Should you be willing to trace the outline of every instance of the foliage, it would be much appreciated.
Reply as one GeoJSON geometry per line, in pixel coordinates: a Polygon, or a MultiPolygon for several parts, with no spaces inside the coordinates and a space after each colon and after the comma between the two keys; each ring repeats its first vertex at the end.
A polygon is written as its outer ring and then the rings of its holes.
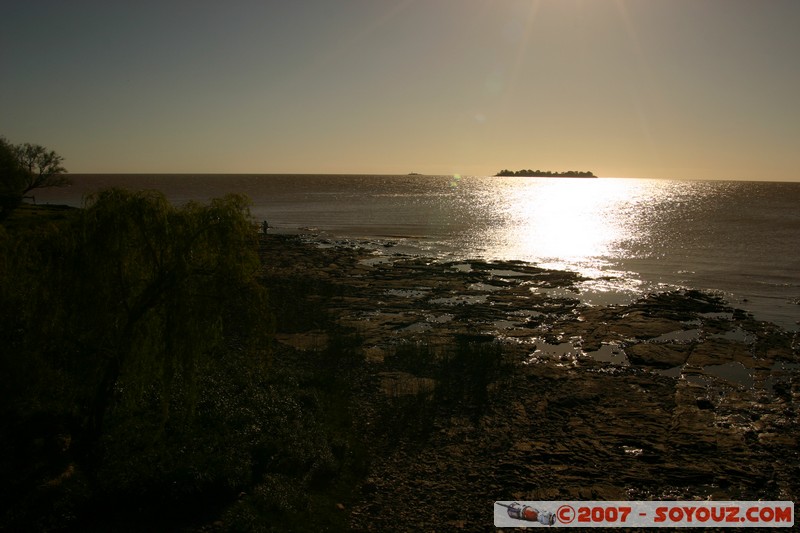
{"type": "Polygon", "coordinates": [[[80,383],[93,384],[78,392],[78,401],[88,406],[87,428],[95,438],[101,434],[105,415],[116,395],[120,401],[138,402],[154,384],[160,384],[163,419],[168,418],[171,398],[167,391],[179,381],[191,391],[197,363],[205,358],[217,357],[224,341],[240,335],[265,306],[264,290],[253,279],[259,263],[253,246],[248,246],[252,231],[244,199],[233,196],[211,202],[208,206],[192,204],[177,210],[159,193],[111,189],[92,196],[70,225],[59,228],[56,234],[39,248],[36,278],[42,281],[45,298],[37,298],[34,316],[52,316],[35,334],[58,342],[41,347],[52,361],[69,356],[70,369],[80,383]],[[116,390],[124,383],[124,395],[116,390]]]}
{"type": "MultiPolygon", "coordinates": [[[[256,280],[260,262],[245,199],[236,195],[176,209],[160,193],[112,189],[88,198],[85,209],[75,210],[60,221],[43,220],[37,225],[0,229],[0,368],[4,381],[0,413],[5,437],[1,439],[0,475],[13,481],[2,488],[4,500],[20,494],[44,494],[41,489],[63,478],[62,488],[78,481],[96,500],[123,494],[174,501],[207,493],[228,493],[249,483],[253,474],[251,456],[261,431],[269,436],[269,424],[281,422],[264,414],[273,399],[261,384],[268,372],[269,338],[274,327],[267,306],[266,289],[256,280]],[[67,444],[53,446],[58,437],[67,444]],[[44,449],[30,445],[42,441],[44,449]]],[[[24,520],[54,503],[44,496],[23,501],[14,509],[24,520]]]]}
{"type": "Polygon", "coordinates": [[[21,202],[23,198],[34,189],[68,185],[71,181],[64,175],[67,171],[63,166],[63,157],[54,151],[37,144],[24,143],[17,145],[10,144],[5,138],[0,137],[0,220],[6,219],[21,202]]]}
{"type": "Polygon", "coordinates": [[[526,169],[515,171],[504,169],[497,173],[496,176],[501,177],[564,177],[587,178],[592,178],[597,177],[590,171],[580,171],[570,170],[562,172],[545,171],[539,170],[526,169]]]}
{"type": "Polygon", "coordinates": [[[22,195],[26,194],[34,189],[56,186],[63,186],[69,184],[69,179],[63,175],[68,171],[62,166],[63,158],[54,151],[37,144],[23,143],[15,147],[15,152],[18,163],[23,170],[22,195]]]}
{"type": "Polygon", "coordinates": [[[424,388],[416,393],[389,398],[380,416],[381,424],[389,441],[414,446],[423,446],[437,424],[448,424],[447,420],[451,415],[467,416],[476,423],[486,411],[491,403],[490,384],[503,381],[505,374],[511,370],[511,364],[503,350],[502,344],[494,342],[482,342],[467,338],[448,345],[435,346],[422,342],[399,344],[387,360],[387,364],[393,368],[418,377],[432,378],[436,384],[432,393],[424,388]]]}
{"type": "Polygon", "coordinates": [[[234,196],[176,209],[160,193],[109,190],[89,198],[84,209],[68,210],[58,218],[30,216],[36,222],[0,226],[0,425],[0,498],[8,505],[0,515],[0,530],[78,530],[83,531],[204,530],[219,519],[231,531],[346,530],[350,506],[375,457],[394,446],[423,447],[454,416],[478,419],[493,400],[489,384],[498,381],[506,369],[501,346],[468,336],[455,345],[433,346],[424,343],[401,345],[386,360],[387,367],[433,380],[436,388],[412,395],[376,399],[374,376],[363,364],[363,338],[337,323],[334,312],[321,312],[343,289],[298,271],[267,277],[255,250],[256,235],[243,198],[234,196]],[[281,343],[271,344],[271,331],[285,333],[325,330],[327,339],[317,351],[294,350],[281,343]]]}
{"type": "Polygon", "coordinates": [[[0,222],[4,219],[18,206],[22,199],[20,184],[23,182],[23,170],[17,159],[15,147],[7,141],[4,137],[0,137],[0,222]]]}
{"type": "Polygon", "coordinates": [[[367,470],[369,455],[362,432],[355,429],[353,384],[358,381],[361,339],[332,327],[333,319],[313,305],[320,291],[329,298],[335,291],[331,286],[272,280],[270,299],[258,273],[262,271],[245,200],[237,196],[175,208],[159,193],[110,189],[88,199],[83,209],[67,210],[58,218],[30,215],[31,220],[0,227],[0,426],[0,498],[8,505],[0,515],[0,530],[183,530],[223,519],[229,531],[345,529],[347,514],[335,510],[350,497],[367,470]],[[273,313],[280,315],[282,331],[321,327],[331,332],[327,349],[310,354],[272,348],[273,313]]]}
{"type": "Polygon", "coordinates": [[[436,390],[437,403],[458,405],[471,413],[474,419],[479,418],[489,404],[489,384],[496,380],[508,369],[508,365],[504,358],[501,344],[493,342],[473,342],[461,341],[448,353],[443,358],[438,374],[439,385],[436,390]]]}

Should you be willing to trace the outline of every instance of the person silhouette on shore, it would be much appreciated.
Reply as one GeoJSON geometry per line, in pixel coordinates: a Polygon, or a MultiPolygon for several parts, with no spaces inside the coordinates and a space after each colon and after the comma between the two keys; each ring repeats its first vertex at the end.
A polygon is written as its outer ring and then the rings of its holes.
{"type": "Polygon", "coordinates": [[[265,219],[262,223],[262,233],[266,234],[268,230],[269,226],[267,221],[265,219]]]}

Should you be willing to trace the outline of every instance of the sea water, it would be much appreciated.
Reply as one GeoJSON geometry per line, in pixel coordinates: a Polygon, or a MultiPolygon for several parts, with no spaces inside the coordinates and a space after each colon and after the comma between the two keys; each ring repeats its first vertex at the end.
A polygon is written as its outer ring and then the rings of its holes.
{"type": "Polygon", "coordinates": [[[37,191],[37,202],[81,205],[86,194],[108,186],[162,190],[174,204],[206,200],[232,192],[248,195],[255,220],[268,222],[274,232],[311,233],[325,239],[355,239],[373,241],[385,253],[412,253],[442,260],[485,259],[529,261],[546,267],[576,270],[588,279],[579,286],[581,299],[590,304],[624,303],[650,291],[682,287],[718,291],[732,304],[754,313],[756,317],[796,331],[800,317],[800,183],[766,182],[659,180],[612,178],[594,179],[456,176],[256,175],[73,175],[72,187],[37,191]]]}

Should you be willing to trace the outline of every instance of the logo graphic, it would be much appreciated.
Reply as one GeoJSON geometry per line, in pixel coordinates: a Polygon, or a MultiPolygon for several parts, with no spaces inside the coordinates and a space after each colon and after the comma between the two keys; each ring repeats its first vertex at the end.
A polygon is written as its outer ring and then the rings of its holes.
{"type": "Polygon", "coordinates": [[[507,509],[508,516],[513,519],[539,523],[545,525],[552,525],[555,523],[556,517],[552,512],[536,509],[532,507],[515,502],[509,504],[505,504],[497,501],[496,504],[507,509]]]}
{"type": "Polygon", "coordinates": [[[690,501],[496,501],[493,510],[495,526],[521,528],[548,527],[591,527],[614,528],[642,527],[653,528],[703,528],[714,527],[755,528],[762,527],[791,528],[795,526],[793,501],[728,501],[694,500],[690,501]]]}

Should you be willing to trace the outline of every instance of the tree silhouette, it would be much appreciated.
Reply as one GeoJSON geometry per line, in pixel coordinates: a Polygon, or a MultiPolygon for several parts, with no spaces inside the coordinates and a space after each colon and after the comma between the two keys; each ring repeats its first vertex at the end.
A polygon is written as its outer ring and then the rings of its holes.
{"type": "Polygon", "coordinates": [[[580,171],[570,170],[563,172],[559,172],[525,169],[514,172],[516,171],[505,169],[497,173],[495,176],[502,177],[573,177],[592,178],[597,177],[590,171],[580,171]]]}
{"type": "Polygon", "coordinates": [[[23,177],[24,172],[18,161],[16,151],[16,147],[8,142],[4,137],[0,137],[0,221],[6,218],[22,200],[22,195],[20,187],[24,180],[23,177]]]}
{"type": "Polygon", "coordinates": [[[170,417],[176,390],[181,390],[185,402],[194,402],[196,370],[222,354],[235,336],[240,345],[246,341],[262,344],[254,335],[270,333],[265,289],[255,281],[260,263],[256,249],[256,236],[245,198],[231,195],[204,205],[191,203],[181,208],[173,207],[162,194],[154,191],[134,192],[111,188],[90,197],[85,208],[74,213],[64,225],[45,227],[16,245],[7,276],[0,276],[0,295],[7,294],[22,319],[18,352],[39,353],[44,363],[70,376],[74,396],[83,407],[84,429],[90,442],[102,436],[109,412],[120,402],[139,405],[148,397],[158,397],[164,421],[170,417]]]}
{"type": "Polygon", "coordinates": [[[24,143],[17,145],[12,145],[4,138],[0,136],[0,220],[6,219],[20,203],[25,196],[35,189],[68,185],[70,181],[64,174],[68,171],[62,166],[63,158],[54,151],[37,144],[24,143]]]}

